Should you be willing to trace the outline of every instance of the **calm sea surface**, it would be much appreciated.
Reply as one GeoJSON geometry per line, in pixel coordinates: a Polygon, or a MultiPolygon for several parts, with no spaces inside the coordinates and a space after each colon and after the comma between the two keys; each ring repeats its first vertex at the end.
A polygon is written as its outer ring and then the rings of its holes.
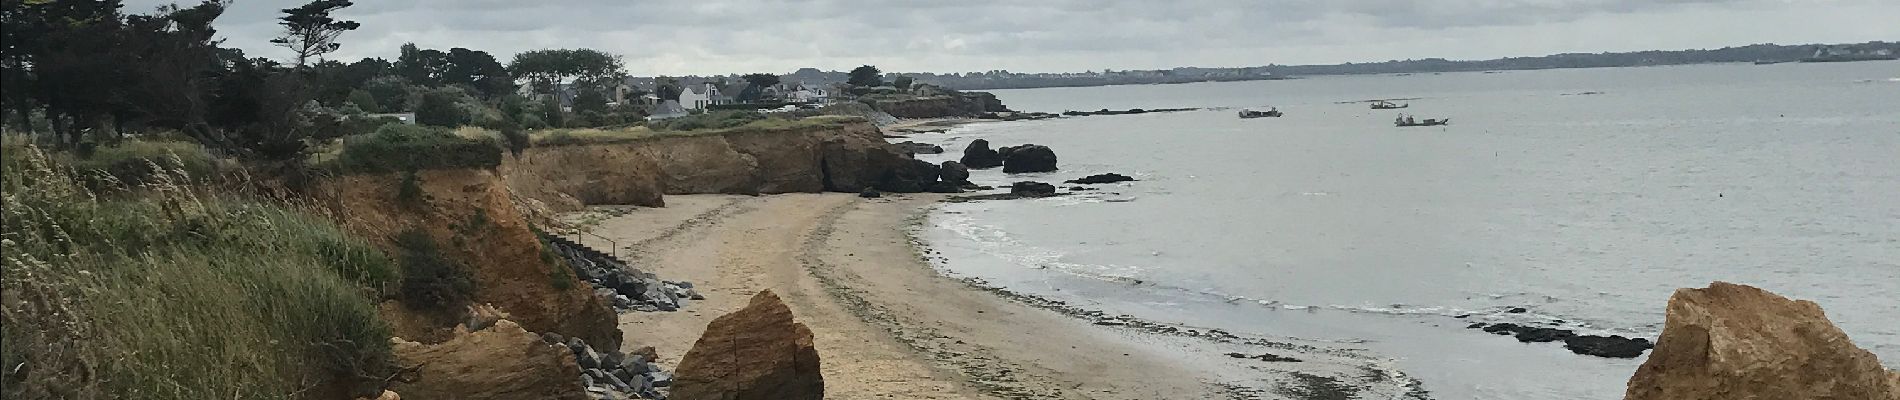
{"type": "Polygon", "coordinates": [[[1057,181],[1117,171],[1141,179],[1095,192],[1051,199],[947,204],[933,216],[921,236],[946,255],[944,272],[1115,313],[1258,335],[1333,341],[1387,358],[1440,399],[1616,399],[1639,360],[1614,360],[1570,354],[1557,344],[1523,344],[1463,327],[1474,320],[1549,323],[1589,333],[1656,336],[1670,292],[1719,280],[1759,286],[1786,296],[1817,301],[1855,341],[1895,367],[1900,362],[1900,61],[1827,64],[1726,65],[1315,78],[1285,81],[995,91],[1013,109],[1035,111],[1192,107],[1278,107],[1287,117],[1238,120],[1233,109],[969,125],[911,139],[943,144],[952,152],[926,160],[954,159],[968,140],[981,137],[999,145],[1033,143],[1051,146],[1060,157],[1062,172],[1006,176],[995,170],[978,171],[973,180],[991,185],[1017,180],[1057,181]],[[1390,122],[1401,111],[1423,118],[1452,118],[1449,127],[1395,128],[1390,122]],[[1371,110],[1353,100],[1416,97],[1405,110],[1371,110]]]}

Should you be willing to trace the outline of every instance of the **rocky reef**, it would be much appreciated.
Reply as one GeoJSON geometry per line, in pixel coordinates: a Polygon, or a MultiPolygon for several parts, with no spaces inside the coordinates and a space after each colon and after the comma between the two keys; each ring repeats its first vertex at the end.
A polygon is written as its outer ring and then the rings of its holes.
{"type": "Polygon", "coordinates": [[[1900,400],[1900,373],[1885,369],[1875,355],[1854,345],[1840,329],[1830,322],[1818,304],[1803,300],[1793,300],[1753,287],[1716,281],[1706,288],[1677,290],[1668,302],[1666,322],[1653,353],[1628,381],[1625,400],[1714,400],[1718,399],[1835,400],[1900,400]]]}

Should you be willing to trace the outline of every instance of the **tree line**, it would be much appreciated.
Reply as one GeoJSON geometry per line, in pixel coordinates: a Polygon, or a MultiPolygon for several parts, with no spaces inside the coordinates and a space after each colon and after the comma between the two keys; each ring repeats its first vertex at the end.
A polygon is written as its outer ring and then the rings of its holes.
{"type": "MultiPolygon", "coordinates": [[[[46,145],[76,149],[133,135],[174,132],[216,151],[240,157],[277,160],[302,158],[319,142],[370,131],[390,121],[373,117],[380,113],[414,113],[417,124],[443,126],[474,125],[498,129],[604,126],[639,121],[647,111],[633,104],[610,104],[617,94],[632,98],[647,94],[641,91],[615,93],[626,74],[620,56],[593,49],[548,49],[517,53],[505,64],[488,52],[460,47],[441,50],[403,44],[395,60],[368,58],[347,62],[325,58],[345,46],[345,34],[362,26],[337,15],[354,4],[351,0],[318,0],[283,10],[278,22],[283,31],[269,42],[288,50],[288,58],[259,57],[224,45],[213,24],[228,8],[229,0],[210,0],[189,6],[169,5],[145,14],[125,13],[121,0],[0,0],[0,128],[10,133],[30,134],[46,145]]],[[[776,83],[776,75],[763,74],[747,80],[776,83]]],[[[676,84],[659,90],[676,98],[680,89],[676,84]]]]}

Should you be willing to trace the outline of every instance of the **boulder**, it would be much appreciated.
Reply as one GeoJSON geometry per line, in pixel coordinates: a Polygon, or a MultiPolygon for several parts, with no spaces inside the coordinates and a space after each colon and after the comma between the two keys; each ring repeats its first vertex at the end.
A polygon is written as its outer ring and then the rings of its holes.
{"type": "Polygon", "coordinates": [[[589,397],[577,377],[583,373],[567,346],[547,344],[541,336],[528,332],[510,320],[499,320],[489,329],[463,334],[433,346],[393,338],[392,352],[400,366],[418,368],[412,382],[396,381],[390,389],[416,399],[550,399],[581,400],[589,397]]]}
{"type": "Polygon", "coordinates": [[[905,159],[902,153],[893,146],[887,145],[868,145],[856,140],[842,139],[832,139],[821,143],[819,149],[819,173],[822,177],[824,190],[839,192],[858,192],[866,188],[875,186],[888,170],[901,164],[905,159]]]}
{"type": "Polygon", "coordinates": [[[1057,158],[1053,150],[1045,146],[1029,144],[1013,148],[1004,158],[1003,172],[1008,173],[1024,173],[1049,172],[1057,170],[1057,158]]]}
{"type": "Polygon", "coordinates": [[[1626,400],[1774,399],[1779,400],[1840,399],[1900,400],[1900,373],[1885,369],[1875,355],[1854,345],[1841,330],[1830,322],[1820,307],[1811,301],[1792,300],[1749,286],[1714,281],[1707,289],[1678,289],[1668,303],[1665,326],[1651,355],[1627,383],[1626,400]]]}
{"type": "Polygon", "coordinates": [[[956,161],[944,161],[940,166],[940,170],[939,174],[942,181],[954,184],[961,186],[969,183],[968,179],[970,175],[969,168],[965,165],[956,161]]]}
{"type": "Polygon", "coordinates": [[[932,144],[909,141],[894,144],[899,148],[912,154],[941,154],[945,150],[940,146],[932,144]]]}
{"type": "Polygon", "coordinates": [[[971,169],[985,169],[1003,166],[1004,160],[997,150],[991,149],[988,141],[981,139],[976,139],[966,146],[963,154],[959,160],[960,163],[971,169]]]}
{"type": "MultiPolygon", "coordinates": [[[[1577,354],[1614,358],[1635,358],[1654,346],[1647,339],[1637,338],[1629,338],[1618,335],[1603,336],[1593,335],[1575,335],[1562,337],[1566,348],[1577,354]]],[[[1520,333],[1518,337],[1520,341],[1525,341],[1525,333],[1520,333]]]]}
{"type": "Polygon", "coordinates": [[[795,321],[790,309],[770,289],[756,294],[746,307],[715,319],[681,361],[673,377],[671,398],[683,400],[717,399],[724,400],[817,400],[823,398],[824,390],[819,361],[811,331],[803,324],[795,321]]]}
{"type": "Polygon", "coordinates": [[[939,166],[928,162],[912,159],[906,159],[895,167],[889,170],[876,188],[885,192],[906,193],[917,193],[925,191],[938,181],[939,166]]]}
{"type": "Polygon", "coordinates": [[[878,198],[882,197],[882,193],[874,188],[866,188],[859,192],[859,197],[866,198],[878,198]]]}
{"type": "Polygon", "coordinates": [[[1054,185],[1046,183],[1030,181],[1020,181],[1012,184],[1010,194],[1022,197],[1046,197],[1055,195],[1057,189],[1054,185]]]}
{"type": "Polygon", "coordinates": [[[1091,175],[1080,179],[1065,181],[1065,183],[1078,184],[1101,184],[1122,182],[1129,181],[1134,181],[1135,179],[1131,177],[1115,173],[1106,173],[1104,174],[1091,175]]]}

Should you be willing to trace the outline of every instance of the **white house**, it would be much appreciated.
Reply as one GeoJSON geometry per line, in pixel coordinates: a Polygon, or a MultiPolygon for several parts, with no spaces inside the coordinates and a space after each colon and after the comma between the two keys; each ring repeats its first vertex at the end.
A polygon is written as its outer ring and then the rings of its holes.
{"type": "Polygon", "coordinates": [[[784,98],[790,102],[797,103],[822,104],[830,102],[830,93],[825,89],[821,87],[801,83],[791,88],[784,98]]]}
{"type": "Polygon", "coordinates": [[[684,108],[692,110],[704,110],[707,106],[715,104],[713,100],[718,93],[718,88],[714,85],[708,83],[697,89],[691,86],[682,87],[679,98],[679,102],[684,108]]]}

